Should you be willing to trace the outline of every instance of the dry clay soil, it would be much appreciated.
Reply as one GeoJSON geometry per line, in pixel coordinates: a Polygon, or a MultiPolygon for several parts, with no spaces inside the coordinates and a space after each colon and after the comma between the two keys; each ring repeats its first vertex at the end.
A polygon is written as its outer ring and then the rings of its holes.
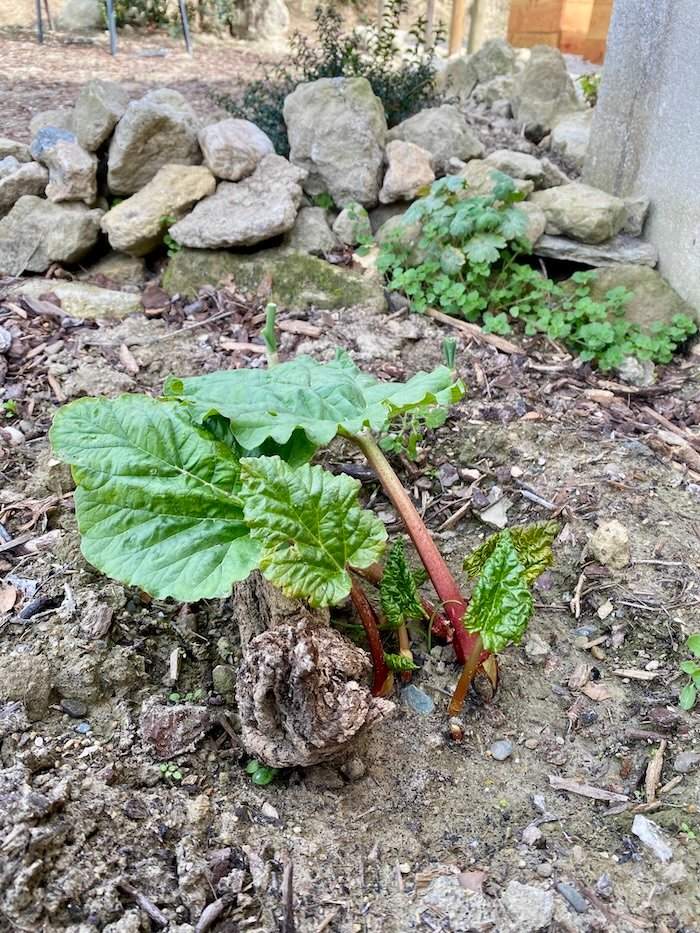
{"type": "MultiPolygon", "coordinates": [[[[435,701],[435,711],[423,716],[395,694],[395,713],[358,740],[349,756],[326,765],[283,773],[268,787],[253,786],[236,740],[233,697],[213,693],[212,668],[236,662],[239,648],[226,601],[179,607],[106,580],[81,558],[67,472],[49,458],[47,432],[60,398],[138,390],[157,393],[165,377],[260,363],[261,356],[223,348],[222,341],[260,339],[246,314],[172,336],[186,319],[173,305],[154,315],[63,329],[55,319],[37,317],[13,301],[0,308],[0,322],[16,336],[5,385],[16,397],[25,441],[1,448],[0,520],[10,537],[41,541],[0,551],[0,580],[18,596],[0,620],[1,655],[31,656],[52,686],[48,704],[28,721],[15,693],[1,710],[0,927],[26,931],[144,931],[161,928],[134,899],[142,896],[175,931],[291,930],[292,910],[299,931],[517,930],[500,911],[498,896],[513,880],[554,892],[553,930],[693,930],[699,916],[699,772],[676,773],[677,756],[698,749],[698,713],[682,713],[677,704],[685,637],[698,628],[700,521],[697,478],[673,461],[641,409],[652,407],[685,424],[697,417],[698,369],[692,357],[664,369],[662,386],[636,398],[552,349],[533,343],[519,356],[461,340],[457,363],[469,390],[443,427],[423,439],[424,462],[396,464],[457,574],[464,554],[492,531],[478,516],[496,483],[510,501],[509,524],[556,517],[562,529],[555,546],[557,566],[538,583],[536,615],[525,643],[502,656],[500,689],[491,705],[472,697],[465,708],[463,741],[450,740],[446,707],[459,672],[449,647],[429,646],[419,628],[412,635],[421,668],[412,682],[435,701]],[[167,776],[139,730],[143,705],[201,690],[185,704],[205,725],[169,762],[180,777],[167,776]],[[618,573],[597,565],[584,549],[597,524],[616,517],[630,533],[631,564],[618,573]],[[457,899],[482,886],[487,920],[473,928],[450,916],[450,898],[435,885],[444,876],[457,878],[457,899]],[[630,830],[637,811],[658,823],[674,856],[663,864],[630,830]],[[598,801],[551,786],[554,779],[591,785],[627,799],[598,801]],[[646,770],[661,748],[662,767],[651,793],[644,790],[646,770]],[[577,890],[586,912],[577,912],[555,887],[564,882],[577,890]],[[491,744],[506,738],[514,751],[505,761],[493,760],[491,744]],[[74,719],[64,711],[70,699],[86,704],[74,719]],[[180,651],[178,681],[171,680],[171,656],[180,651]],[[212,901],[224,909],[216,920],[203,911],[212,901]],[[466,504],[452,528],[442,525],[466,504]],[[578,591],[579,617],[569,606],[578,591]],[[545,505],[523,495],[529,488],[545,505]]],[[[401,378],[440,363],[443,327],[418,315],[389,318],[361,308],[282,314],[311,325],[315,338],[283,334],[282,353],[308,352],[327,360],[338,345],[381,378],[401,378]]],[[[362,493],[400,535],[391,507],[369,480],[362,493]]],[[[213,308],[211,295],[193,316],[204,317],[213,308]]],[[[329,460],[346,463],[349,453],[339,447],[329,460]]]]}

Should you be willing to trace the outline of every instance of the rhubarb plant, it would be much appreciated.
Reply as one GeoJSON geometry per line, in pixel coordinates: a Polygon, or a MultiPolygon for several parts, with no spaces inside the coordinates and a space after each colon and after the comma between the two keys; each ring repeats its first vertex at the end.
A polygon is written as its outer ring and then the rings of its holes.
{"type": "MultiPolygon", "coordinates": [[[[332,362],[323,364],[306,355],[263,369],[240,369],[184,379],[170,378],[160,399],[140,394],[80,399],[57,411],[51,431],[54,454],[71,465],[76,484],[75,505],[85,559],[107,575],[155,596],[189,602],[230,596],[234,584],[257,570],[290,597],[301,597],[314,606],[335,606],[350,597],[364,628],[374,664],[373,694],[390,691],[394,672],[405,678],[415,668],[405,623],[420,620],[451,640],[464,669],[451,709],[458,709],[478,668],[510,641],[518,641],[533,609],[528,585],[550,560],[551,522],[535,531],[503,533],[497,541],[484,543],[467,561],[468,575],[478,577],[469,603],[378,443],[397,419],[452,404],[464,394],[464,386],[447,366],[416,374],[405,383],[381,382],[358,369],[347,354],[339,350],[332,362]],[[336,475],[311,461],[315,453],[340,436],[361,451],[402,519],[425,570],[424,577],[409,570],[401,544],[395,544],[382,568],[388,535],[381,520],[359,502],[360,483],[344,474],[336,475]],[[418,585],[428,577],[437,593],[436,607],[419,595],[418,585]],[[383,630],[397,632],[399,653],[384,650],[383,630]],[[367,581],[380,586],[379,610],[366,594],[367,581]]],[[[275,362],[274,311],[268,320],[266,341],[270,362],[275,362]]]]}

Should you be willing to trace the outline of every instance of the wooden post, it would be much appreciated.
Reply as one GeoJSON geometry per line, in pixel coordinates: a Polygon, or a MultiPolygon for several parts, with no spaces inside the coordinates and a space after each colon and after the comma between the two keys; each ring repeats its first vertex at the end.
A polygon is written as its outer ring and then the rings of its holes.
{"type": "Polygon", "coordinates": [[[434,28],[435,6],[436,0],[427,0],[426,18],[425,37],[425,46],[428,48],[432,47],[434,40],[434,28]]]}
{"type": "Polygon", "coordinates": [[[480,17],[482,13],[482,0],[472,0],[472,4],[470,14],[470,24],[467,45],[467,50],[470,54],[476,51],[475,45],[480,24],[480,17]]]}
{"type": "Polygon", "coordinates": [[[448,54],[450,57],[459,53],[462,47],[463,31],[466,6],[466,0],[453,0],[450,28],[449,49],[448,54]]]}

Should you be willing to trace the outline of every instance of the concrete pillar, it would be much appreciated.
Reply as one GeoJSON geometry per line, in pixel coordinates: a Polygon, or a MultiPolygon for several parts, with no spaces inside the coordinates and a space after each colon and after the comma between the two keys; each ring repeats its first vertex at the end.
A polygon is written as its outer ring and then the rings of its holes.
{"type": "Polygon", "coordinates": [[[689,303],[700,310],[700,35],[697,0],[615,0],[603,71],[604,76],[592,125],[591,139],[582,180],[614,194],[646,196],[651,199],[651,211],[644,235],[659,248],[659,270],[689,303]]]}

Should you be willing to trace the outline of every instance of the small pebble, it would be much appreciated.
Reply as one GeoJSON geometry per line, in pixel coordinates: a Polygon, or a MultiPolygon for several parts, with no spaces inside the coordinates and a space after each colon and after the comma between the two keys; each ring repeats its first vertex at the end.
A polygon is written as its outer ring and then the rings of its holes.
{"type": "Polygon", "coordinates": [[[79,700],[71,698],[64,698],[60,700],[60,706],[63,712],[72,718],[81,719],[87,715],[87,708],[86,704],[79,700]]]}
{"type": "Polygon", "coordinates": [[[494,760],[501,761],[505,760],[511,756],[513,752],[512,744],[507,740],[500,740],[493,743],[490,750],[494,760]]]}
{"type": "Polygon", "coordinates": [[[611,876],[607,873],[603,873],[595,884],[595,891],[601,898],[608,899],[612,896],[613,890],[613,884],[611,876]]]}
{"type": "Polygon", "coordinates": [[[571,634],[577,637],[584,637],[588,638],[593,635],[597,634],[598,630],[596,626],[589,624],[583,624],[571,630],[571,634]]]}
{"type": "Polygon", "coordinates": [[[401,694],[402,700],[421,715],[428,715],[435,710],[435,705],[432,699],[422,690],[411,684],[401,690],[401,694]]]}
{"type": "Polygon", "coordinates": [[[83,722],[76,726],[74,731],[80,734],[84,735],[91,732],[91,727],[88,722],[83,722]]]}
{"type": "Polygon", "coordinates": [[[366,774],[366,767],[362,759],[357,756],[353,756],[342,765],[341,770],[347,779],[354,782],[359,780],[366,774]]]}
{"type": "Polygon", "coordinates": [[[572,886],[564,882],[560,882],[556,886],[557,891],[561,894],[573,909],[578,913],[586,913],[588,910],[588,904],[584,897],[572,886]]]}
{"type": "Polygon", "coordinates": [[[544,835],[537,825],[531,824],[523,830],[522,837],[522,841],[527,845],[536,848],[544,848],[546,845],[546,840],[544,835]]]}
{"type": "Polygon", "coordinates": [[[591,655],[597,660],[602,660],[606,658],[606,653],[601,647],[596,645],[591,648],[591,655]]]}
{"type": "Polygon", "coordinates": [[[540,877],[544,878],[548,878],[552,876],[553,872],[553,865],[549,862],[544,862],[536,867],[536,872],[540,877]]]}
{"type": "Polygon", "coordinates": [[[673,765],[674,771],[683,774],[689,773],[700,767],[700,752],[693,752],[689,751],[680,753],[676,758],[673,765]]]}

